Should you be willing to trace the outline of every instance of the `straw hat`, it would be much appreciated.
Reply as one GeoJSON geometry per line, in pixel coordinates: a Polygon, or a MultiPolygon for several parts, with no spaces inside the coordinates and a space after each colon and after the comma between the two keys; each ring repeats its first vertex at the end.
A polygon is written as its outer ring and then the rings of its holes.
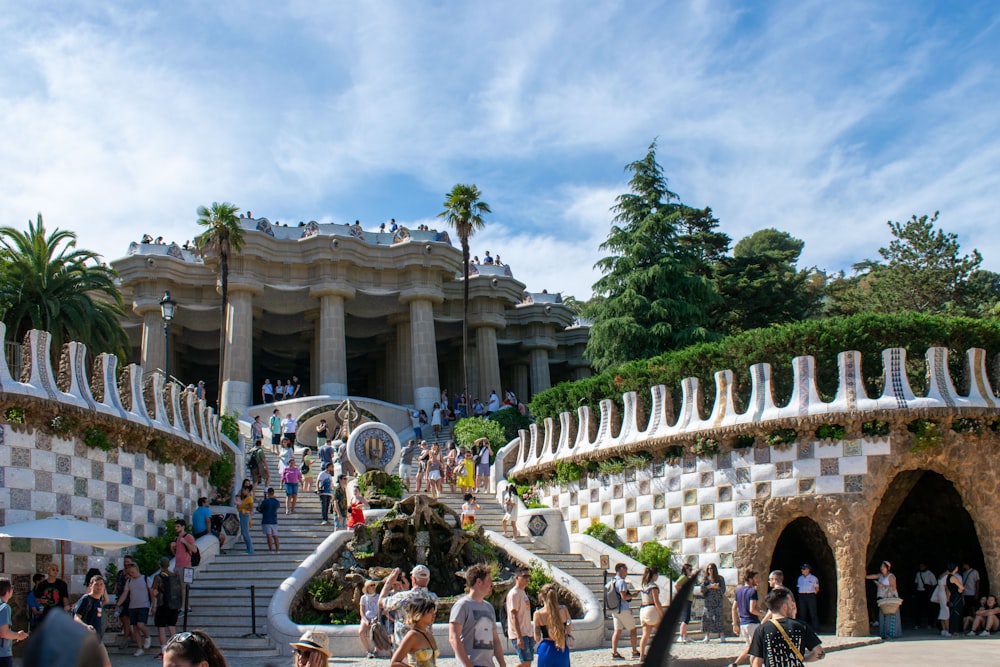
{"type": "Polygon", "coordinates": [[[321,632],[315,631],[308,631],[302,635],[298,642],[290,643],[291,647],[295,648],[315,650],[324,654],[327,658],[331,657],[331,652],[329,648],[329,641],[327,635],[321,632]]]}

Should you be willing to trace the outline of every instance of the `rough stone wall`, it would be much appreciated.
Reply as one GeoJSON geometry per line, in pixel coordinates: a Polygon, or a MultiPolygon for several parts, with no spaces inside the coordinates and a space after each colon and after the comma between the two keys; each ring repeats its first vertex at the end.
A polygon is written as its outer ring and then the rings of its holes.
{"type": "Polygon", "coordinates": [[[1000,514],[995,510],[1000,489],[1000,436],[988,430],[981,434],[945,431],[940,445],[915,451],[911,434],[897,431],[887,439],[800,443],[787,449],[767,448],[722,452],[710,458],[687,458],[675,464],[656,463],[644,468],[562,484],[541,485],[542,501],[561,509],[570,532],[581,532],[597,520],[617,529],[621,537],[634,545],[655,539],[668,545],[684,560],[701,567],[715,561],[732,588],[738,583],[739,573],[748,568],[766,572],[783,529],[802,516],[814,521],[825,535],[837,568],[837,635],[862,637],[869,634],[865,573],[871,554],[916,480],[913,471],[935,471],[952,483],[973,521],[986,564],[989,581],[1000,581],[1000,514]],[[902,474],[901,483],[892,484],[902,474]]]}

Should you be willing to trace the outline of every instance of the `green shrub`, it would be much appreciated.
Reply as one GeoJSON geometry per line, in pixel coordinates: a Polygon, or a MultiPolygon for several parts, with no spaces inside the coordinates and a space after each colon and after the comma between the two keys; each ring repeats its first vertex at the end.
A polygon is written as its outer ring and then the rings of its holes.
{"type": "Polygon", "coordinates": [[[174,527],[175,521],[172,517],[165,522],[163,533],[155,537],[145,538],[143,543],[136,546],[132,552],[134,558],[140,572],[146,576],[159,570],[159,559],[164,556],[171,557],[170,546],[176,538],[174,527]]]}
{"type": "Polygon", "coordinates": [[[654,567],[658,569],[661,574],[675,580],[679,576],[674,566],[674,554],[669,548],[655,541],[641,543],[642,544],[635,559],[649,567],[654,567]]]}
{"type": "Polygon", "coordinates": [[[708,458],[718,453],[720,448],[720,444],[718,440],[713,438],[703,436],[699,436],[693,445],[692,450],[695,455],[702,458],[708,458]]]}
{"type": "Polygon", "coordinates": [[[781,446],[793,444],[796,440],[798,435],[795,429],[786,428],[773,430],[765,438],[765,442],[770,446],[781,446]]]}
{"type": "Polygon", "coordinates": [[[51,420],[50,425],[51,432],[58,436],[64,437],[76,431],[79,425],[79,421],[74,418],[62,415],[58,415],[51,420]]]}
{"type": "Polygon", "coordinates": [[[613,475],[622,473],[628,465],[625,460],[619,457],[613,457],[613,458],[602,460],[598,462],[598,469],[601,474],[606,475],[613,475]]]}
{"type": "MultiPolygon", "coordinates": [[[[757,363],[771,363],[776,404],[784,404],[792,394],[791,359],[802,354],[816,357],[817,387],[823,400],[833,400],[838,384],[837,354],[846,350],[859,350],[862,357],[862,378],[869,395],[880,395],[883,381],[881,351],[888,347],[902,347],[908,351],[907,377],[915,392],[922,394],[927,388],[926,366],[923,357],[929,346],[942,346],[950,349],[949,368],[954,378],[962,377],[967,348],[978,347],[994,352],[1000,351],[1000,319],[931,316],[914,313],[894,314],[866,314],[810,320],[752,330],[727,337],[717,342],[703,343],[648,359],[634,361],[612,368],[585,380],[561,383],[534,396],[529,409],[538,421],[567,411],[575,415],[578,406],[587,405],[595,410],[601,399],[611,399],[623,410],[622,392],[636,391],[641,401],[647,402],[650,387],[660,384],[675,392],[685,377],[697,377],[705,387],[713,387],[715,371],[731,369],[735,375],[734,393],[737,406],[747,406],[751,390],[750,366],[757,363]]],[[[705,392],[707,402],[713,392],[705,392]]]]}
{"type": "Polygon", "coordinates": [[[458,445],[465,447],[473,447],[476,440],[483,437],[489,438],[493,451],[491,462],[495,457],[495,453],[510,441],[505,439],[503,426],[499,422],[473,417],[458,420],[454,426],[455,439],[458,445]]]}
{"type": "Polygon", "coordinates": [[[614,529],[607,525],[601,522],[596,522],[585,529],[584,534],[592,537],[611,547],[616,548],[624,544],[614,529]]]}
{"type": "Polygon", "coordinates": [[[566,483],[579,480],[583,475],[584,471],[578,464],[561,461],[555,462],[555,478],[557,482],[566,483]]]}
{"type": "Polygon", "coordinates": [[[885,437],[889,435],[891,431],[891,426],[887,421],[879,420],[871,420],[863,423],[861,429],[863,435],[869,437],[885,437]]]}
{"type": "Polygon", "coordinates": [[[330,613],[329,623],[333,625],[356,625],[360,624],[360,619],[359,610],[353,608],[346,610],[335,610],[330,613]]]}
{"type": "Polygon", "coordinates": [[[215,504],[229,504],[231,500],[233,485],[235,476],[235,456],[233,452],[224,450],[223,456],[213,461],[209,469],[209,482],[216,491],[216,495],[212,502],[215,504]]]}
{"type": "Polygon", "coordinates": [[[239,436],[238,413],[227,412],[219,417],[220,427],[221,433],[229,439],[234,445],[239,445],[239,436]]]}
{"type": "Polygon", "coordinates": [[[363,474],[358,478],[357,483],[362,495],[366,495],[372,482],[371,479],[382,479],[385,475],[385,482],[375,488],[378,494],[398,499],[402,498],[405,492],[405,487],[402,482],[401,478],[397,475],[391,474],[387,475],[382,471],[373,470],[363,474]]]}
{"type": "Polygon", "coordinates": [[[331,601],[339,595],[342,591],[341,587],[336,584],[335,580],[331,577],[323,575],[312,579],[307,587],[307,592],[316,602],[323,603],[331,601]]]}
{"type": "Polygon", "coordinates": [[[936,423],[930,420],[924,419],[916,419],[908,424],[907,429],[914,434],[913,443],[910,449],[915,452],[940,446],[943,442],[944,436],[936,423]]]}
{"type": "Polygon", "coordinates": [[[12,406],[4,409],[4,418],[8,423],[15,424],[25,424],[25,411],[23,407],[17,406],[12,406]]]}
{"type": "Polygon", "coordinates": [[[815,436],[819,439],[843,440],[846,436],[846,427],[842,425],[830,423],[830,424],[820,424],[815,431],[815,436]]]}
{"type": "Polygon", "coordinates": [[[527,429],[531,423],[531,418],[520,414],[516,407],[507,407],[490,414],[487,416],[487,420],[498,423],[503,428],[503,437],[502,442],[493,441],[495,450],[518,437],[520,430],[527,429]]]}
{"type": "Polygon", "coordinates": [[[530,571],[530,578],[526,590],[531,597],[537,599],[540,588],[545,585],[553,582],[551,575],[551,568],[546,562],[535,559],[529,563],[530,571]]]}
{"type": "Polygon", "coordinates": [[[83,439],[85,444],[90,447],[99,449],[106,452],[114,449],[115,447],[108,437],[104,429],[98,426],[88,426],[83,433],[83,439]]]}
{"type": "Polygon", "coordinates": [[[740,449],[751,448],[755,445],[756,437],[754,434],[745,433],[736,436],[733,446],[736,449],[740,449]]]}
{"type": "Polygon", "coordinates": [[[972,433],[976,435],[981,435],[989,426],[980,419],[974,418],[958,418],[953,421],[951,425],[951,430],[957,433],[972,433]]]}

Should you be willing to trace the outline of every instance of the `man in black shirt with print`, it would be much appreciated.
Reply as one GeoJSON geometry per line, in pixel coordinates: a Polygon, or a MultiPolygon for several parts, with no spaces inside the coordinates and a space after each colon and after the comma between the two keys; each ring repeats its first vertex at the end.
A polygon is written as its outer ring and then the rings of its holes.
{"type": "Polygon", "coordinates": [[[789,589],[778,586],[767,595],[766,602],[772,616],[770,621],[761,625],[753,637],[750,649],[751,663],[753,667],[799,667],[802,663],[823,659],[824,652],[819,638],[809,626],[795,619],[796,605],[793,595],[789,589]]]}

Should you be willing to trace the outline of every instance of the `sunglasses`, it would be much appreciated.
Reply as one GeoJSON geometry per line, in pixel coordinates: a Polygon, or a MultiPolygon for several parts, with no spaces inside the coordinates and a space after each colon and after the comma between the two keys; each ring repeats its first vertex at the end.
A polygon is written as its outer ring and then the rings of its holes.
{"type": "Polygon", "coordinates": [[[173,644],[182,644],[196,636],[190,632],[183,632],[174,635],[168,640],[164,647],[165,648],[170,646],[173,644]]]}

